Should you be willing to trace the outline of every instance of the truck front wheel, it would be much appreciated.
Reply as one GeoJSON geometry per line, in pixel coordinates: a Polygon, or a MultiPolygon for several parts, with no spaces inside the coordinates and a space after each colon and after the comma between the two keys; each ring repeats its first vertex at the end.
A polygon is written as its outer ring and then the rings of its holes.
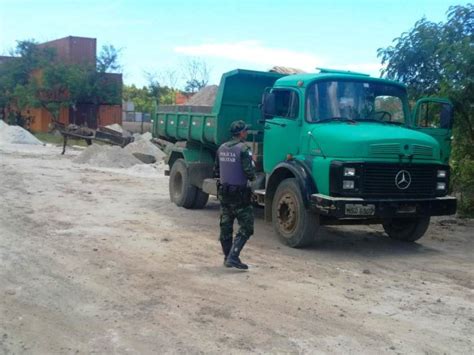
{"type": "Polygon", "coordinates": [[[291,247],[297,248],[306,246],[312,243],[319,229],[319,216],[306,209],[301,192],[296,179],[290,178],[281,182],[276,191],[272,204],[272,221],[273,227],[276,233],[284,243],[291,247]]]}
{"type": "Polygon", "coordinates": [[[187,167],[183,159],[177,159],[171,167],[169,183],[169,188],[170,200],[178,206],[186,208],[193,208],[194,203],[196,198],[197,188],[190,184],[189,176],[187,167]]]}
{"type": "Polygon", "coordinates": [[[430,217],[419,217],[417,218],[395,218],[390,220],[383,223],[383,228],[390,238],[403,241],[410,242],[414,242],[422,237],[428,229],[430,221],[430,217]]]}

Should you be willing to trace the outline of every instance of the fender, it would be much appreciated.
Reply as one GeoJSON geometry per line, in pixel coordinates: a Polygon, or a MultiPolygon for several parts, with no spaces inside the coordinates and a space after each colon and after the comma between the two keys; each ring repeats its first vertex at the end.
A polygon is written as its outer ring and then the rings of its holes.
{"type": "Polygon", "coordinates": [[[187,164],[193,163],[197,163],[214,164],[215,154],[211,150],[207,149],[201,145],[194,145],[187,142],[186,144],[178,143],[170,146],[167,150],[167,155],[165,159],[165,163],[166,163],[171,167],[176,160],[180,158],[183,158],[187,164]]]}
{"type": "Polygon", "coordinates": [[[175,144],[169,150],[165,161],[171,169],[172,166],[177,159],[184,159],[185,162],[188,168],[188,173],[190,177],[190,183],[198,188],[202,188],[203,182],[206,178],[212,178],[213,176],[214,157],[211,151],[200,146],[194,146],[190,145],[182,146],[175,144]]]}
{"type": "Polygon", "coordinates": [[[267,188],[274,191],[268,191],[272,200],[278,184],[282,179],[281,177],[285,178],[290,177],[283,172],[289,171],[296,179],[300,188],[305,206],[309,206],[311,195],[318,192],[318,190],[312,178],[310,170],[303,161],[296,160],[289,160],[280,163],[274,168],[268,180],[267,188]]]}

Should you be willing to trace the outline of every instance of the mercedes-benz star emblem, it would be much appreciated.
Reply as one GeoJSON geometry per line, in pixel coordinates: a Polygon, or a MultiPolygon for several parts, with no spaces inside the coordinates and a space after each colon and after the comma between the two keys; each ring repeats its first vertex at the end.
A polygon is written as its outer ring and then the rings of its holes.
{"type": "Polygon", "coordinates": [[[398,189],[403,190],[407,189],[410,186],[411,182],[411,176],[409,172],[405,170],[401,170],[396,174],[395,179],[395,185],[396,185],[398,189]]]}

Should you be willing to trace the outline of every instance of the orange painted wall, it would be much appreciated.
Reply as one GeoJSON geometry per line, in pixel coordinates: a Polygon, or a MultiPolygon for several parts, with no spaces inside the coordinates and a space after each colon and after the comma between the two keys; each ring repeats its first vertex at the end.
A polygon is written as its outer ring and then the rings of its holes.
{"type": "MultiPolygon", "coordinates": [[[[48,111],[43,108],[31,108],[22,112],[23,115],[31,118],[30,125],[29,129],[33,132],[48,132],[50,127],[49,127],[52,120],[52,116],[48,111]]],[[[69,123],[69,110],[66,108],[61,108],[59,116],[59,121],[66,124],[69,123]]]]}
{"type": "Polygon", "coordinates": [[[116,123],[118,124],[122,124],[122,106],[118,105],[100,105],[98,115],[98,126],[105,126],[116,123]]]}
{"type": "MultiPolygon", "coordinates": [[[[29,127],[32,132],[48,132],[52,121],[52,116],[48,111],[42,108],[32,108],[22,112],[23,115],[31,118],[31,122],[29,127]]],[[[98,126],[104,126],[116,123],[122,124],[122,107],[119,105],[100,105],[98,113],[98,126]]],[[[69,109],[63,107],[60,112],[59,119],[60,123],[69,124],[69,109]]]]}

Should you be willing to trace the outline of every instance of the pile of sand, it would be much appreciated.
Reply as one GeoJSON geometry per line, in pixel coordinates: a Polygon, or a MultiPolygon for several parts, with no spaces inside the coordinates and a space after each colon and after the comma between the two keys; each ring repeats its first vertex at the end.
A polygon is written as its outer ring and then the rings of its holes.
{"type": "Polygon", "coordinates": [[[186,103],[186,105],[193,106],[213,106],[214,104],[218,89],[218,85],[210,85],[204,87],[190,98],[186,103]]]}
{"type": "Polygon", "coordinates": [[[94,166],[108,168],[129,168],[137,164],[142,164],[142,162],[135,157],[128,151],[118,146],[99,145],[93,144],[84,151],[76,158],[75,157],[74,162],[82,164],[88,164],[94,166]]]}
{"type": "Polygon", "coordinates": [[[308,73],[303,70],[296,68],[280,66],[274,66],[268,71],[278,73],[291,75],[294,74],[308,73]]]}
{"type": "Polygon", "coordinates": [[[165,155],[159,148],[148,140],[142,138],[138,138],[133,142],[125,146],[124,150],[132,154],[137,154],[148,155],[154,157],[157,162],[163,159],[165,155]]]}
{"type": "Polygon", "coordinates": [[[152,135],[151,132],[146,132],[140,135],[141,140],[142,139],[149,141],[152,139],[152,135]]]}
{"type": "Polygon", "coordinates": [[[29,132],[23,128],[19,126],[11,126],[7,124],[2,120],[0,120],[0,144],[23,144],[40,145],[44,144],[33,135],[29,132]]]}
{"type": "Polygon", "coordinates": [[[158,177],[164,177],[164,174],[165,166],[163,162],[158,162],[154,164],[148,164],[136,165],[130,168],[125,171],[126,173],[134,176],[145,177],[155,178],[158,177]]]}

